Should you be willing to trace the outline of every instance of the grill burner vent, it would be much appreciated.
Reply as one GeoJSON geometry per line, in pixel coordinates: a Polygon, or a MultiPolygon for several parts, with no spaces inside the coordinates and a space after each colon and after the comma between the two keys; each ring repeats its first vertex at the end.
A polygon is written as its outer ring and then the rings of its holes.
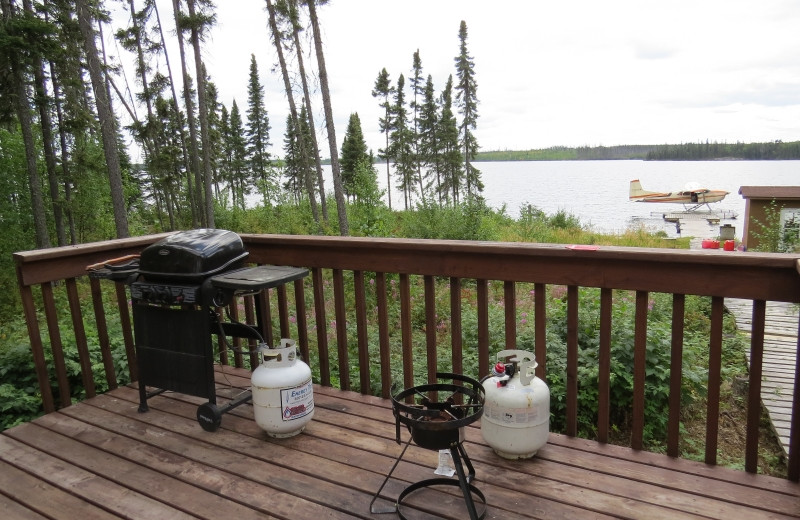
{"type": "Polygon", "coordinates": [[[437,380],[442,382],[416,386],[402,391],[392,398],[394,415],[396,420],[396,441],[401,444],[401,424],[405,424],[412,435],[370,504],[370,513],[396,512],[401,519],[406,520],[401,507],[404,499],[414,491],[431,486],[455,486],[461,488],[471,520],[480,520],[485,516],[486,502],[484,494],[471,483],[475,475],[475,470],[463,446],[464,436],[464,427],[478,420],[482,414],[485,397],[484,389],[479,381],[462,375],[450,373],[436,373],[437,380]],[[412,439],[421,448],[433,450],[449,450],[459,479],[435,478],[423,480],[409,486],[399,495],[393,508],[376,510],[373,506],[380,493],[404,454],[412,439]],[[484,506],[479,514],[472,495],[477,496],[484,506]]]}

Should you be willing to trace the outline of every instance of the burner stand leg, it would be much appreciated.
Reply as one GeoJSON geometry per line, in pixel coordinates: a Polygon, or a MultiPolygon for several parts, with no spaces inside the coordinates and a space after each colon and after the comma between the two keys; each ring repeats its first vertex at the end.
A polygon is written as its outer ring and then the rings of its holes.
{"type": "Polygon", "coordinates": [[[455,469],[458,475],[458,482],[465,500],[468,512],[471,520],[478,520],[484,516],[485,510],[479,517],[477,513],[471,490],[476,488],[470,484],[474,478],[475,472],[470,460],[460,442],[456,447],[450,446],[450,452],[453,458],[455,469]],[[468,475],[465,474],[463,465],[466,465],[469,471],[468,475]]]}
{"type": "Polygon", "coordinates": [[[486,512],[486,500],[484,494],[470,482],[475,477],[475,471],[467,454],[461,443],[448,449],[453,457],[454,466],[458,476],[457,480],[450,478],[434,478],[420,481],[405,488],[398,497],[396,509],[400,520],[407,520],[401,509],[402,501],[411,493],[422,488],[433,486],[452,486],[460,488],[464,497],[470,520],[482,520],[486,512]],[[480,512],[477,511],[473,495],[478,497],[483,506],[480,512]],[[468,474],[464,470],[464,464],[467,468],[468,474]]]}
{"type": "MultiPolygon", "coordinates": [[[[400,454],[378,490],[370,503],[370,512],[374,514],[381,514],[399,512],[399,498],[395,505],[390,508],[380,508],[378,509],[374,508],[374,504],[379,497],[380,494],[405,453],[411,442],[410,436],[409,438],[400,454]]],[[[399,442],[399,430],[398,432],[398,444],[399,442]]]]}
{"type": "MultiPolygon", "coordinates": [[[[463,462],[467,467],[468,471],[468,475],[465,478],[468,483],[474,479],[475,475],[475,471],[470,459],[465,450],[462,443],[458,443],[456,447],[450,447],[451,456],[452,454],[454,461],[458,460],[456,449],[460,455],[463,462]]],[[[460,463],[456,465],[456,471],[460,467],[460,463]]],[[[462,471],[463,474],[463,468],[462,471]]]]}

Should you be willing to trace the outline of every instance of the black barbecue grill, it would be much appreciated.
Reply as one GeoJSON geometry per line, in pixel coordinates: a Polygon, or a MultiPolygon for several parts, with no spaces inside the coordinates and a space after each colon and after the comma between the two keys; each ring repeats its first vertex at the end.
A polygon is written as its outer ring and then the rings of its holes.
{"type": "MultiPolygon", "coordinates": [[[[221,321],[217,309],[229,305],[236,295],[251,294],[306,277],[307,269],[279,266],[243,267],[248,254],[240,237],[231,231],[212,229],[199,229],[177,233],[143,249],[138,261],[130,260],[120,266],[110,263],[91,267],[90,276],[124,281],[130,285],[140,394],[140,412],[147,412],[147,398],[168,390],[208,399],[208,403],[198,407],[198,421],[205,430],[214,431],[219,427],[222,414],[251,399],[248,391],[222,407],[216,407],[212,335],[223,335],[264,341],[258,329],[263,330],[263,323],[255,327],[221,321]],[[156,389],[148,394],[147,387],[156,389]]],[[[259,320],[259,298],[255,298],[259,320]]]]}

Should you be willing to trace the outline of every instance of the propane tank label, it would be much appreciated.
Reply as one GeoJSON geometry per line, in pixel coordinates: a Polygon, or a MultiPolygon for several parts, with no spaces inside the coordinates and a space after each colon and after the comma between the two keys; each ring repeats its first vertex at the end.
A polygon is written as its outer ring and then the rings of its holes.
{"type": "Polygon", "coordinates": [[[539,406],[533,406],[525,408],[509,408],[498,406],[492,406],[487,402],[484,407],[483,411],[483,415],[497,422],[508,424],[524,425],[533,422],[538,418],[539,406]]]}
{"type": "Polygon", "coordinates": [[[281,389],[282,419],[284,421],[296,420],[305,416],[312,412],[314,408],[312,380],[310,379],[305,382],[294,387],[281,389]]]}

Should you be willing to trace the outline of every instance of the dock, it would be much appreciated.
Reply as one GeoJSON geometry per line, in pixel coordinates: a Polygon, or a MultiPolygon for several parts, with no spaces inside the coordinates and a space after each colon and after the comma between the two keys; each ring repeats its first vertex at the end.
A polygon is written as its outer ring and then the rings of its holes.
{"type": "MultiPolygon", "coordinates": [[[[788,456],[792,399],[794,392],[794,377],[797,364],[798,334],[797,326],[799,309],[795,304],[780,302],[767,302],[764,344],[764,356],[761,395],[762,404],[768,413],[771,425],[786,455],[788,456]]],[[[738,330],[750,334],[752,322],[752,301],[739,299],[725,298],[725,306],[734,316],[738,330]]],[[[748,367],[750,363],[750,350],[747,354],[748,367]]]]}

